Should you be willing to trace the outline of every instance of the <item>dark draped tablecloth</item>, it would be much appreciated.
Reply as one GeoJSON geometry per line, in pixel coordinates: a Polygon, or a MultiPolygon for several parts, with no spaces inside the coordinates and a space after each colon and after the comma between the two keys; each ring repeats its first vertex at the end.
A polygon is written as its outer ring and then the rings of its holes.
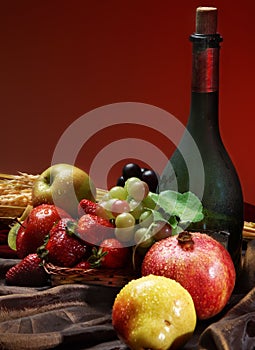
{"type": "MultiPolygon", "coordinates": [[[[4,277],[8,268],[16,263],[16,259],[0,259],[0,349],[13,350],[33,349],[37,350],[44,349],[67,349],[128,350],[126,346],[120,342],[111,324],[111,310],[114,299],[119,290],[118,288],[78,284],[61,285],[53,287],[33,288],[6,286],[4,277]]],[[[235,350],[250,350],[255,349],[255,240],[251,240],[248,244],[242,273],[238,280],[238,285],[225,309],[213,319],[197,323],[197,327],[191,340],[182,349],[235,350]]]]}

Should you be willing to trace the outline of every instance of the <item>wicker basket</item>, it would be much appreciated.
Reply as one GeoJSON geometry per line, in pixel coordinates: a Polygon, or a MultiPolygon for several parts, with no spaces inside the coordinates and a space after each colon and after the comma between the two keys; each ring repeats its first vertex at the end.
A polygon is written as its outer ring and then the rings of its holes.
{"type": "Polygon", "coordinates": [[[45,263],[44,267],[46,271],[50,276],[52,286],[60,285],[65,284],[76,284],[74,283],[83,284],[89,284],[106,286],[113,287],[122,287],[126,284],[131,280],[139,277],[137,273],[130,269],[125,270],[123,269],[105,269],[95,268],[86,270],[81,268],[72,268],[62,267],[56,266],[50,263],[45,263]]]}

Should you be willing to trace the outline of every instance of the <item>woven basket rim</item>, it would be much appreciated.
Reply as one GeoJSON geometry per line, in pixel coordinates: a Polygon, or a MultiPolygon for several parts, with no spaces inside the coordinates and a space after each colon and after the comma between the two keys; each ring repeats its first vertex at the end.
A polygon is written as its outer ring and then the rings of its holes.
{"type": "Polygon", "coordinates": [[[93,268],[87,269],[72,267],[63,267],[57,266],[48,262],[43,265],[45,270],[50,276],[52,285],[69,284],[77,283],[84,284],[94,284],[104,286],[113,287],[117,287],[121,288],[130,281],[139,277],[135,272],[128,269],[115,269],[93,268]]]}
{"type": "Polygon", "coordinates": [[[98,268],[90,268],[86,269],[77,267],[64,267],[55,265],[49,262],[45,262],[43,265],[45,270],[49,274],[70,276],[75,274],[79,274],[83,276],[90,275],[105,276],[106,274],[108,275],[123,276],[127,275],[134,276],[136,275],[134,271],[130,268],[118,268],[114,269],[98,268]]]}

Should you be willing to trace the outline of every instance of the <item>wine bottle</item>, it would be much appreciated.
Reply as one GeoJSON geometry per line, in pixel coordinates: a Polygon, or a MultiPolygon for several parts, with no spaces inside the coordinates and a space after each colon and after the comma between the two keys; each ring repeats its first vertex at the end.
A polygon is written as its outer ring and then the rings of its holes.
{"type": "Polygon", "coordinates": [[[238,175],[222,141],[219,129],[218,111],[219,99],[219,54],[222,37],[217,32],[217,8],[211,7],[198,7],[196,11],[196,30],[190,37],[192,44],[192,66],[191,99],[190,114],[184,134],[177,148],[174,152],[161,176],[159,187],[160,192],[167,189],[177,190],[182,193],[190,191],[196,194],[201,200],[204,210],[204,219],[200,222],[192,225],[187,228],[203,231],[210,234],[223,243],[230,253],[237,271],[239,271],[241,259],[243,219],[243,195],[238,175]]]}

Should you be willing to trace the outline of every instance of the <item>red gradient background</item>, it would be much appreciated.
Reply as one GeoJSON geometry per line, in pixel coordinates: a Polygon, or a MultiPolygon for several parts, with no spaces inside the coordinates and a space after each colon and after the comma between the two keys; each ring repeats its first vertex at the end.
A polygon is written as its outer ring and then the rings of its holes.
{"type": "MultiPolygon", "coordinates": [[[[14,0],[1,2],[0,25],[1,49],[0,61],[1,77],[0,90],[1,132],[1,173],[14,173],[21,171],[38,174],[50,165],[53,151],[61,135],[72,122],[85,113],[101,106],[118,102],[141,102],[157,106],[171,113],[185,124],[189,113],[191,69],[191,45],[188,39],[195,27],[195,11],[197,6],[217,6],[219,11],[219,23],[218,28],[224,39],[221,52],[220,85],[220,127],[223,140],[236,167],[242,184],[245,201],[255,205],[254,154],[254,85],[255,77],[254,64],[255,60],[254,45],[255,30],[254,23],[254,0],[249,0],[240,2],[212,0],[202,3],[196,0],[170,1],[155,1],[135,0],[131,1],[45,0],[14,0]]],[[[150,140],[150,131],[122,129],[118,131],[114,128],[106,131],[99,143],[96,137],[90,139],[76,163],[88,172],[91,160],[103,143],[116,138],[135,136],[150,140]]],[[[159,138],[156,143],[167,155],[171,155],[173,148],[164,138],[159,138]]],[[[117,172],[121,162],[119,162],[112,173],[111,180],[117,172]]]]}

